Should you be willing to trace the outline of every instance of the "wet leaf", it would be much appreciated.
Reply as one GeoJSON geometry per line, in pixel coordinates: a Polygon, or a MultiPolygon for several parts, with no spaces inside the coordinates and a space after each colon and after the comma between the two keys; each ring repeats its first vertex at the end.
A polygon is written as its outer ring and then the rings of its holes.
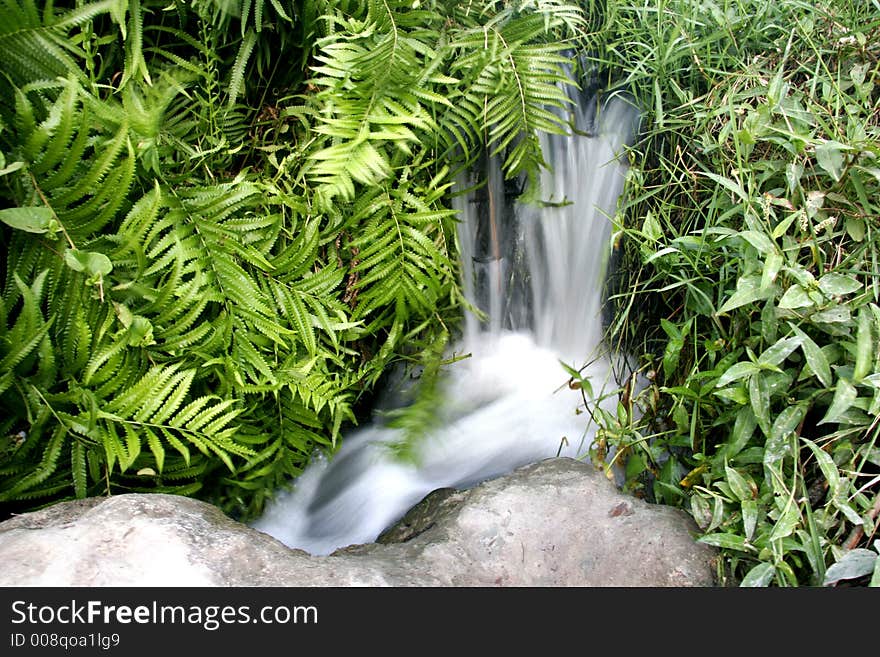
{"type": "Polygon", "coordinates": [[[839,296],[862,290],[862,284],[852,276],[831,272],[821,277],[817,283],[821,291],[828,296],[839,296]]]}
{"type": "Polygon", "coordinates": [[[758,520],[758,514],[759,514],[757,502],[754,500],[743,500],[741,504],[744,532],[746,538],[751,541],[753,539],[758,520]]]}
{"type": "Polygon", "coordinates": [[[799,285],[795,284],[788,288],[778,304],[780,308],[787,309],[794,309],[812,306],[813,302],[808,295],[805,289],[799,285]]]}
{"type": "Polygon", "coordinates": [[[745,552],[754,552],[755,548],[749,544],[743,537],[734,534],[726,533],[714,533],[702,537],[697,541],[705,544],[720,548],[737,550],[745,552]]]}
{"type": "Polygon", "coordinates": [[[773,253],[777,253],[778,250],[775,243],[763,233],[749,230],[740,232],[739,236],[747,241],[751,245],[760,252],[765,255],[773,253]]]}
{"type": "Polygon", "coordinates": [[[765,435],[769,435],[771,430],[770,413],[770,397],[769,388],[763,374],[755,374],[750,377],[748,387],[750,404],[758,421],[758,423],[765,435]]]}
{"type": "Polygon", "coordinates": [[[874,572],[878,556],[876,552],[861,548],[855,548],[845,553],[839,561],[827,569],[823,583],[824,586],[830,586],[842,580],[854,579],[865,576],[874,572]]]}
{"type": "Polygon", "coordinates": [[[698,494],[693,494],[690,499],[691,512],[697,525],[704,530],[709,527],[712,519],[712,511],[708,502],[703,497],[698,494]]]}
{"type": "Polygon", "coordinates": [[[742,276],[737,282],[736,290],[718,311],[718,314],[726,313],[734,309],[753,302],[767,298],[772,292],[762,288],[762,277],[756,275],[742,276]]]}
{"type": "Polygon", "coordinates": [[[807,216],[811,219],[816,216],[818,210],[823,207],[825,198],[825,193],[817,190],[811,190],[806,195],[806,202],[805,209],[807,216]]]}
{"type": "Polygon", "coordinates": [[[789,194],[793,194],[797,188],[804,171],[804,167],[802,165],[790,162],[786,166],[785,175],[789,194]]]}
{"type": "Polygon", "coordinates": [[[751,487],[748,481],[738,472],[729,466],[725,466],[726,479],[735,497],[741,501],[753,499],[757,490],[753,481],[751,487]]]}
{"type": "Polygon", "coordinates": [[[850,408],[858,396],[858,390],[850,383],[844,379],[839,379],[837,382],[834,395],[831,403],[825,415],[817,424],[822,424],[839,421],[844,413],[850,408]]]}
{"type": "Polygon", "coordinates": [[[772,580],[775,575],[775,568],[772,563],[763,562],[755,566],[748,572],[740,583],[740,587],[766,587],[772,580]]]}
{"type": "Polygon", "coordinates": [[[801,519],[798,507],[794,500],[789,499],[787,504],[780,517],[777,521],[769,538],[770,541],[779,540],[792,534],[799,524],[801,519]]]}
{"type": "Polygon", "coordinates": [[[746,446],[751,438],[757,425],[757,421],[750,407],[743,407],[737,414],[727,452],[727,457],[732,458],[746,446]]]}
{"type": "Polygon", "coordinates": [[[792,324],[788,324],[798,336],[802,338],[802,343],[801,347],[810,368],[824,386],[830,387],[833,381],[831,370],[827,359],[825,355],[815,342],[810,338],[800,329],[792,324]]]}
{"type": "Polygon", "coordinates": [[[760,367],[754,363],[748,361],[737,363],[728,368],[717,381],[716,387],[724,387],[730,383],[751,375],[760,372],[760,367]]]}
{"type": "Polygon", "coordinates": [[[779,253],[775,251],[768,254],[764,264],[761,281],[761,288],[766,289],[773,285],[783,264],[783,256],[779,253]]]}
{"type": "Polygon", "coordinates": [[[765,444],[763,463],[769,465],[780,461],[790,454],[789,438],[796,430],[806,413],[806,408],[802,403],[783,409],[774,421],[765,444]]]}
{"type": "Polygon", "coordinates": [[[779,365],[786,360],[791,353],[801,346],[803,341],[801,337],[796,336],[780,339],[765,350],[758,358],[758,364],[763,365],[779,365]]]}
{"type": "Polygon", "coordinates": [[[830,496],[836,497],[840,489],[840,478],[838,469],[831,456],[808,439],[802,437],[802,440],[809,448],[816,459],[822,473],[829,485],[830,496]]]}
{"type": "Polygon", "coordinates": [[[833,324],[846,323],[851,320],[851,314],[848,306],[844,305],[836,305],[829,308],[812,314],[810,318],[813,322],[833,324]]]}

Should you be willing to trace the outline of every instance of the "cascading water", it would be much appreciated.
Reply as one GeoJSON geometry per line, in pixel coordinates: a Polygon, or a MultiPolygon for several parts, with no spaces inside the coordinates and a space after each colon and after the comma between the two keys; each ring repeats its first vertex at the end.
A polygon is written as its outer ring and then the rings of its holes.
{"type": "Polygon", "coordinates": [[[596,96],[576,107],[578,134],[548,137],[542,145],[551,170],[542,179],[542,197],[554,202],[540,207],[518,205],[506,189],[496,161],[487,162],[487,184],[479,194],[458,198],[460,251],[465,272],[463,286],[468,299],[489,317],[483,320],[468,312],[463,336],[454,353],[471,355],[447,367],[440,427],[416,443],[413,460],[401,460],[388,445],[400,440],[399,430],[376,423],[349,436],[332,460],[317,458],[297,480],[294,490],[281,494],[254,526],[288,545],[316,554],[328,554],[340,547],[372,541],[428,493],[440,487],[466,487],[534,461],[558,455],[586,457],[593,436],[580,391],[570,389],[560,361],[573,365],[593,357],[584,373],[598,391],[611,377],[611,360],[599,354],[602,328],[601,303],[610,235],[609,220],[623,186],[625,169],[620,156],[623,145],[635,134],[636,112],[622,100],[611,100],[597,112],[596,96]]]}

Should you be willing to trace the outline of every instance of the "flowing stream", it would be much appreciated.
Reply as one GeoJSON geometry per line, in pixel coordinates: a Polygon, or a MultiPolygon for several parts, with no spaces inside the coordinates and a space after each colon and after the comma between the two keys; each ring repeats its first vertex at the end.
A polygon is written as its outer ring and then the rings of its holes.
{"type": "Polygon", "coordinates": [[[290,491],[280,494],[254,526],[290,546],[323,556],[347,545],[370,542],[431,491],[444,487],[464,488],[534,461],[553,456],[587,457],[593,431],[581,392],[570,388],[561,361],[582,370],[596,391],[613,382],[611,360],[601,352],[601,304],[609,250],[610,222],[625,176],[622,148],[634,135],[638,115],[626,102],[614,99],[601,105],[595,96],[581,100],[575,110],[576,135],[547,137],[542,146],[550,169],[542,179],[542,198],[552,202],[538,207],[517,204],[510,180],[505,184],[496,161],[488,160],[483,174],[488,182],[478,193],[458,197],[460,250],[465,272],[463,286],[468,299],[487,316],[466,313],[464,335],[454,348],[454,355],[470,355],[446,367],[440,426],[415,444],[414,460],[401,460],[388,445],[401,440],[399,431],[377,422],[348,435],[333,459],[315,458],[290,491]]]}

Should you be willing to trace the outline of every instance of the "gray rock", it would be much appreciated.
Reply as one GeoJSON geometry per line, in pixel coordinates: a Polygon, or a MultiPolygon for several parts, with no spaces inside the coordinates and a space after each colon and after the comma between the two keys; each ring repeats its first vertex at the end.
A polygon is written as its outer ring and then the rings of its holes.
{"type": "Polygon", "coordinates": [[[288,548],[270,536],[231,520],[213,506],[190,498],[158,494],[131,494],[63,503],[0,523],[0,552],[4,560],[0,585],[9,586],[713,586],[715,550],[694,541],[695,525],[683,511],[648,503],[622,494],[591,466],[569,459],[549,459],[464,491],[445,491],[426,505],[383,535],[383,542],[345,548],[323,558],[288,548]]]}

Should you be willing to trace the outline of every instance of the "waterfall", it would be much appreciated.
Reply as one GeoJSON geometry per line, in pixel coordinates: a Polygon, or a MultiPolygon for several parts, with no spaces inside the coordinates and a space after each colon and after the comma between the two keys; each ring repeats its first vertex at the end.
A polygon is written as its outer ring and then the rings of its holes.
{"type": "Polygon", "coordinates": [[[576,134],[546,137],[542,144],[550,169],[542,175],[542,207],[517,204],[510,182],[505,183],[496,159],[487,160],[484,174],[487,183],[478,193],[458,197],[460,254],[464,265],[463,288],[469,301],[486,317],[466,313],[464,335],[454,349],[456,355],[470,355],[447,366],[440,426],[417,443],[413,460],[401,460],[388,446],[401,438],[397,430],[376,423],[353,432],[332,459],[316,458],[288,492],[281,493],[254,526],[288,545],[320,555],[348,545],[370,542],[428,493],[440,487],[466,487],[543,458],[561,455],[582,458],[588,455],[593,429],[580,391],[567,387],[568,377],[559,361],[578,367],[589,360],[585,373],[596,391],[611,380],[611,360],[601,353],[601,305],[610,239],[610,221],[624,181],[625,167],[620,151],[635,132],[636,113],[625,101],[614,99],[600,105],[595,95],[576,106],[576,134]]]}

